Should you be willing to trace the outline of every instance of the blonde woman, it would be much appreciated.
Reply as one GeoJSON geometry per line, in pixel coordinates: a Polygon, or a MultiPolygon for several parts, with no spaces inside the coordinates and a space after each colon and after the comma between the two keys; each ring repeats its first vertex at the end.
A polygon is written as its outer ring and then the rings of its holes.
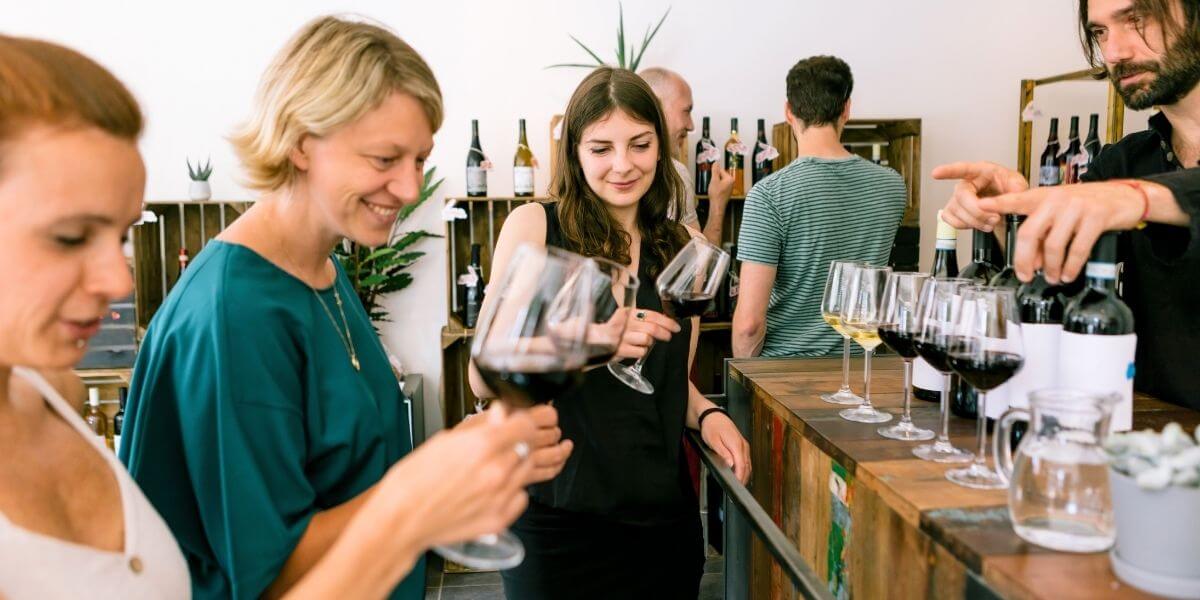
{"type": "MultiPolygon", "coordinates": [[[[344,238],[373,247],[385,243],[400,209],[418,198],[425,162],[443,117],[440,90],[429,67],[412,48],[382,26],[327,17],[308,24],[282,49],[264,75],[252,117],[231,137],[250,187],[261,194],[254,206],[197,256],[155,316],[140,351],[130,392],[122,460],[173,531],[189,564],[194,595],[204,598],[272,596],[289,588],[323,558],[391,465],[411,450],[398,385],[368,317],[330,252],[344,238]]],[[[535,412],[547,445],[534,453],[535,480],[555,475],[570,445],[559,445],[553,408],[535,412]]],[[[392,596],[418,599],[424,594],[423,569],[418,564],[392,596]]]]}
{"type": "MultiPolygon", "coordinates": [[[[143,124],[140,108],[123,85],[102,67],[72,50],[46,42],[0,35],[0,264],[0,280],[13,284],[0,291],[0,558],[0,598],[188,598],[190,593],[188,566],[167,525],[109,451],[92,435],[78,415],[84,389],[69,368],[81,359],[111,300],[127,296],[133,283],[121,249],[123,237],[140,214],[145,174],[136,143],[143,124]]],[[[539,432],[531,419],[493,414],[435,438],[393,466],[320,562],[291,592],[294,597],[378,597],[388,593],[428,547],[500,530],[515,518],[525,505],[524,485],[535,466],[512,452],[515,444],[533,444],[539,432]]]]}

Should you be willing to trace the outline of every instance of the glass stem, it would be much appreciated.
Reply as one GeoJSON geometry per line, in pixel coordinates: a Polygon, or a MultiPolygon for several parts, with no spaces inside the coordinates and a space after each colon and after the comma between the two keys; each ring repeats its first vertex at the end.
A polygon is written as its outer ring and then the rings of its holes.
{"type": "Polygon", "coordinates": [[[941,422],[941,431],[937,439],[938,442],[949,443],[949,419],[948,400],[951,383],[951,375],[947,373],[943,375],[943,388],[940,398],[941,422]]]}
{"type": "Polygon", "coordinates": [[[645,354],[636,361],[632,367],[633,370],[640,374],[642,369],[643,364],[648,357],[651,351],[654,346],[656,340],[652,337],[650,343],[647,347],[645,354]]]}
{"type": "Polygon", "coordinates": [[[864,385],[865,387],[864,402],[861,406],[868,411],[873,411],[871,404],[871,361],[873,354],[873,349],[865,349],[864,356],[864,385]]]}
{"type": "Polygon", "coordinates": [[[975,464],[986,467],[986,425],[987,418],[986,413],[986,401],[987,393],[981,390],[978,391],[977,412],[977,426],[978,452],[975,457],[975,464]]]}
{"type": "Polygon", "coordinates": [[[911,423],[910,405],[911,397],[912,374],[913,364],[911,360],[904,360],[904,411],[901,420],[902,425],[911,423]]]}
{"type": "Polygon", "coordinates": [[[847,336],[843,336],[844,347],[843,354],[843,381],[838,393],[852,393],[849,383],[850,377],[850,338],[847,336]]]}

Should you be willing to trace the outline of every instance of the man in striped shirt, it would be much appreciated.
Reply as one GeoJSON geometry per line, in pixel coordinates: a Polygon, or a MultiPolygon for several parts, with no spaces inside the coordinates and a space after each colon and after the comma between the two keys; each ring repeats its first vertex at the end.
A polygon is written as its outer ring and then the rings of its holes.
{"type": "Polygon", "coordinates": [[[849,117],[853,79],[848,65],[837,57],[817,56],[799,61],[788,73],[785,115],[797,141],[798,158],[753,187],[746,201],[739,235],[740,293],[732,327],[732,344],[734,357],[823,356],[836,354],[842,347],[842,337],[824,323],[820,308],[828,267],[833,260],[858,260],[885,266],[906,204],[906,190],[900,174],[846,151],[839,139],[849,117]]]}

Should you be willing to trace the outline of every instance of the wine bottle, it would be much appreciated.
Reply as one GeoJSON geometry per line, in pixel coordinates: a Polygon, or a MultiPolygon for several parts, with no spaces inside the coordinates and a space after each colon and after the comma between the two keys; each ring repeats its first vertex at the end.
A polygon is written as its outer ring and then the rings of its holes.
{"type": "Polygon", "coordinates": [[[1064,175],[1063,182],[1066,184],[1078,183],[1078,160],[1082,153],[1079,137],[1079,116],[1071,116],[1068,140],[1068,146],[1066,150],[1063,154],[1064,175]]]}
{"type": "Polygon", "coordinates": [[[190,259],[186,248],[180,248],[178,258],[179,272],[181,276],[187,267],[190,261],[190,259]]]}
{"type": "Polygon", "coordinates": [[[1014,267],[1014,260],[1017,241],[1017,236],[1020,225],[1025,219],[1024,215],[1008,214],[1006,218],[1007,229],[1006,234],[1005,257],[1005,267],[990,281],[990,285],[1018,289],[1021,284],[1014,267]]]}
{"type": "Polygon", "coordinates": [[[110,436],[111,434],[107,417],[100,409],[100,389],[93,387],[88,388],[88,399],[83,416],[86,423],[95,435],[99,436],[108,448],[111,450],[113,446],[110,436]]]}
{"type": "MultiPolygon", "coordinates": [[[[937,212],[937,236],[933,268],[929,274],[934,277],[949,278],[958,277],[959,273],[957,254],[957,230],[942,219],[942,210],[937,212]]],[[[942,374],[931,366],[924,358],[919,358],[915,361],[913,373],[913,397],[930,402],[940,402],[944,379],[942,374]]],[[[954,390],[950,390],[952,399],[954,390]]]]}
{"type": "Polygon", "coordinates": [[[730,321],[735,310],[739,291],[739,283],[738,266],[736,258],[737,246],[731,243],[725,243],[722,248],[729,254],[731,258],[726,277],[722,281],[718,295],[717,302],[718,318],[723,321],[730,321]]]}
{"type": "Polygon", "coordinates": [[[1054,186],[1061,184],[1061,171],[1058,162],[1058,155],[1060,148],[1058,137],[1058,118],[1052,118],[1050,122],[1050,131],[1046,147],[1040,159],[1039,178],[1039,186],[1054,186]]]}
{"type": "MultiPolygon", "coordinates": [[[[973,230],[972,239],[972,262],[962,269],[959,275],[961,278],[970,279],[981,285],[987,285],[1001,270],[992,262],[992,237],[990,233],[973,230]]],[[[953,414],[968,419],[975,419],[977,415],[977,404],[978,396],[976,388],[962,381],[950,398],[950,407],[953,414]]]]}
{"type": "Polygon", "coordinates": [[[702,120],[702,134],[696,145],[695,172],[695,193],[702,196],[708,194],[713,160],[712,153],[716,146],[710,137],[710,118],[706,116],[702,120]]]}
{"type": "Polygon", "coordinates": [[[466,165],[466,189],[468,197],[487,197],[487,173],[484,165],[486,158],[482,150],[479,137],[478,120],[471,120],[472,136],[471,144],[468,153],[466,165]]]}
{"type": "Polygon", "coordinates": [[[1098,135],[1098,114],[1092,113],[1089,118],[1089,129],[1086,140],[1083,145],[1084,151],[1081,157],[1078,174],[1080,177],[1088,171],[1100,152],[1102,147],[1098,135]]]}
{"type": "Polygon", "coordinates": [[[118,388],[118,399],[119,405],[118,412],[114,415],[112,423],[113,450],[119,453],[121,448],[121,438],[123,430],[123,426],[128,389],[125,387],[118,388]]]}
{"type": "Polygon", "coordinates": [[[514,196],[519,197],[530,197],[534,195],[534,158],[527,141],[525,119],[519,119],[519,135],[518,146],[514,158],[513,184],[514,196]]]}
{"type": "Polygon", "coordinates": [[[725,152],[724,164],[729,173],[733,178],[733,185],[731,191],[731,196],[743,196],[745,188],[744,159],[744,146],[740,140],[738,132],[738,118],[732,118],[730,137],[724,146],[725,152]]]}
{"type": "Polygon", "coordinates": [[[1117,232],[1108,232],[1101,236],[1093,248],[1086,270],[1087,287],[1067,305],[1063,317],[1063,331],[1059,348],[1059,385],[1065,388],[1086,390],[1116,395],[1117,402],[1113,410],[1111,431],[1130,430],[1132,423],[1132,399],[1136,343],[1133,313],[1117,295],[1117,232]]]}
{"type": "Polygon", "coordinates": [[[465,297],[465,307],[464,324],[468,329],[476,326],[484,295],[484,285],[480,258],[481,244],[471,244],[470,262],[467,268],[467,272],[464,276],[464,284],[466,288],[465,297]]]}
{"type": "Polygon", "coordinates": [[[773,161],[765,156],[767,152],[771,147],[766,138],[765,129],[765,119],[757,119],[757,138],[751,153],[750,158],[752,165],[752,183],[757,183],[773,172],[773,161]],[[760,161],[760,153],[764,155],[763,159],[760,161]]]}

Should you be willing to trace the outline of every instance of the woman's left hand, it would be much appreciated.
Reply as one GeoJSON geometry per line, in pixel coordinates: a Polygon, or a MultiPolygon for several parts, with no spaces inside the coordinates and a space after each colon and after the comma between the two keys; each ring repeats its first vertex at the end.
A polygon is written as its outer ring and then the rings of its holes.
{"type": "Polygon", "coordinates": [[[705,418],[700,431],[702,439],[712,450],[718,454],[733,471],[738,480],[744,485],[749,479],[751,474],[750,450],[748,442],[744,439],[731,419],[725,413],[715,412],[705,418]]]}

